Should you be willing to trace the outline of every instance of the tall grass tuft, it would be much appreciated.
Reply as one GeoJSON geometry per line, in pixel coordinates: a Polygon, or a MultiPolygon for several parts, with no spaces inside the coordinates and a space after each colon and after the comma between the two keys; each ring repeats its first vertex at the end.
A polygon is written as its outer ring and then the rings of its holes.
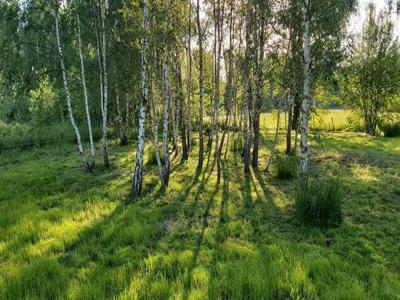
{"type": "Polygon", "coordinates": [[[329,227],[336,227],[340,225],[342,221],[342,184],[337,180],[330,180],[320,181],[306,179],[301,181],[300,185],[296,193],[295,204],[297,218],[303,225],[322,227],[326,228],[329,227]]]}
{"type": "Polygon", "coordinates": [[[243,138],[241,135],[235,135],[232,139],[231,143],[230,144],[230,150],[235,153],[243,153],[244,149],[244,145],[243,138]]]}
{"type": "MultiPolygon", "coordinates": [[[[149,166],[157,166],[156,149],[154,145],[151,145],[147,150],[147,158],[146,165],[149,166]]],[[[161,162],[164,162],[165,160],[164,152],[163,151],[161,146],[159,149],[161,162]]]]}
{"type": "Polygon", "coordinates": [[[287,180],[295,178],[298,176],[298,169],[299,161],[297,157],[295,156],[285,156],[281,157],[278,157],[276,161],[277,177],[278,179],[287,180]]]}

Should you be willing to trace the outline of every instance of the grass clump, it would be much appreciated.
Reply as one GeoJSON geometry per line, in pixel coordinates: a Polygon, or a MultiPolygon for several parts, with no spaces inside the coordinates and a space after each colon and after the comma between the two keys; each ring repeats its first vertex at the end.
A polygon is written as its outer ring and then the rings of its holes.
{"type": "Polygon", "coordinates": [[[298,163],[299,165],[298,158],[295,156],[286,156],[282,157],[278,157],[276,162],[277,176],[278,179],[287,180],[295,178],[298,176],[298,163]]]}
{"type": "Polygon", "coordinates": [[[241,135],[235,135],[233,138],[231,143],[230,144],[230,150],[235,153],[243,153],[244,149],[243,139],[241,135]]]}
{"type": "MultiPolygon", "coordinates": [[[[156,151],[156,147],[153,145],[147,149],[147,158],[146,165],[149,166],[156,166],[157,164],[156,151]]],[[[159,151],[159,153],[161,162],[164,162],[165,158],[164,153],[160,146],[159,151]]]]}
{"type": "Polygon", "coordinates": [[[336,227],[340,225],[342,221],[342,188],[341,183],[337,180],[318,181],[306,179],[301,182],[296,194],[295,203],[296,215],[301,224],[327,228],[330,227],[336,227]]]}

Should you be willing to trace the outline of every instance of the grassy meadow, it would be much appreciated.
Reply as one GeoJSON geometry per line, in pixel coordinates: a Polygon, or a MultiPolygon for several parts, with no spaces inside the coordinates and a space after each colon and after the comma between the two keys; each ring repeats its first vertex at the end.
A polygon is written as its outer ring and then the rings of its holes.
{"type": "MultiPolygon", "coordinates": [[[[94,174],[84,172],[74,144],[61,144],[28,150],[8,150],[0,153],[0,299],[309,299],[400,299],[400,138],[369,137],[363,134],[342,131],[347,125],[347,112],[320,112],[321,121],[313,120],[314,128],[323,131],[317,135],[311,135],[310,168],[314,177],[339,178],[343,185],[343,223],[336,229],[323,229],[300,226],[294,216],[294,197],[298,180],[278,180],[274,163],[269,174],[257,170],[249,179],[244,176],[241,155],[228,145],[224,150],[221,183],[217,185],[212,153],[206,151],[205,168],[201,174],[196,174],[197,146],[192,150],[189,161],[183,165],[177,156],[173,161],[170,186],[166,191],[161,187],[155,165],[146,156],[144,191],[145,196],[133,203],[129,202],[135,146],[112,145],[110,149],[112,169],[102,170],[100,156],[94,174]]],[[[261,166],[265,168],[270,152],[276,115],[263,115],[261,166]]],[[[283,130],[278,150],[284,152],[283,130]]],[[[228,139],[230,145],[235,137],[232,133],[228,139]]]]}

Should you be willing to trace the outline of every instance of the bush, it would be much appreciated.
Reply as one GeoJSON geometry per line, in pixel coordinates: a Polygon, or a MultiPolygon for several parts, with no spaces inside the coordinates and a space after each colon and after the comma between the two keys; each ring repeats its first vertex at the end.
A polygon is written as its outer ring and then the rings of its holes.
{"type": "Polygon", "coordinates": [[[338,180],[316,181],[311,181],[307,179],[301,182],[296,194],[295,203],[296,215],[301,224],[322,227],[336,227],[340,225],[342,221],[342,215],[341,211],[342,203],[342,186],[338,180]]]}
{"type": "Polygon", "coordinates": [[[285,156],[283,157],[278,157],[276,161],[277,177],[278,179],[287,180],[298,177],[298,168],[299,162],[297,157],[295,156],[285,156]]]}
{"type": "Polygon", "coordinates": [[[400,137],[400,122],[392,122],[388,123],[385,123],[380,126],[380,128],[384,134],[385,137],[400,137]]]}

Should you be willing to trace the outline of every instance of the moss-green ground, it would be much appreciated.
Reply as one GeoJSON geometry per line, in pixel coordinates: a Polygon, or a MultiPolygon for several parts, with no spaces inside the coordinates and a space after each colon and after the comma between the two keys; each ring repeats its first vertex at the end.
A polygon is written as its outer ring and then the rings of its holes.
{"type": "MultiPolygon", "coordinates": [[[[227,149],[220,186],[216,186],[216,172],[209,173],[213,158],[206,155],[204,172],[196,176],[197,148],[192,150],[190,160],[181,165],[177,157],[173,163],[170,188],[165,192],[160,186],[155,166],[145,166],[144,197],[135,203],[127,204],[131,185],[134,154],[134,146],[112,146],[110,150],[113,167],[108,171],[102,170],[100,165],[94,174],[84,173],[73,144],[21,152],[0,154],[0,299],[97,299],[110,298],[133,299],[295,299],[305,298],[340,299],[400,299],[400,139],[373,138],[353,133],[328,133],[315,136],[311,148],[311,169],[314,176],[339,177],[344,185],[343,223],[339,228],[326,230],[301,227],[294,219],[293,201],[297,180],[281,181],[274,177],[274,168],[269,176],[261,172],[253,172],[251,178],[245,179],[240,155],[227,149]]],[[[265,166],[273,135],[264,131],[261,164],[265,166]]]]}

